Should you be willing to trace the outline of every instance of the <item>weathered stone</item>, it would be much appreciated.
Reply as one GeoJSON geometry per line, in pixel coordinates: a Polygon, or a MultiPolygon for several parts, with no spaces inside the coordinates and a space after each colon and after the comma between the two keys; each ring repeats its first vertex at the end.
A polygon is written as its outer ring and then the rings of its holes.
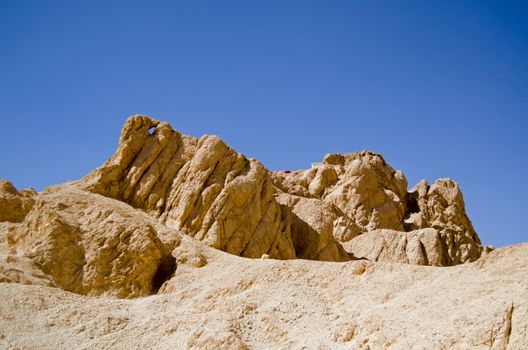
{"type": "MultiPolygon", "coordinates": [[[[475,260],[481,256],[482,252],[491,249],[482,247],[478,238],[465,211],[462,196],[458,186],[454,181],[447,179],[440,179],[431,187],[424,181],[408,193],[406,180],[402,172],[391,168],[379,154],[364,152],[341,155],[333,154],[327,155],[322,163],[314,163],[311,169],[286,174],[278,172],[274,174],[273,181],[279,192],[283,192],[293,196],[318,199],[322,203],[330,203],[340,210],[334,218],[334,237],[339,242],[344,243],[354,239],[361,239],[357,243],[345,245],[345,249],[361,244],[364,250],[370,251],[379,245],[379,238],[374,238],[379,229],[388,229],[401,232],[410,231],[410,235],[423,235],[412,230],[431,228],[438,230],[440,243],[445,251],[439,265],[452,265],[475,260]],[[366,237],[372,238],[372,247],[367,247],[369,241],[366,237]],[[365,237],[359,237],[367,233],[372,233],[365,237]]],[[[399,255],[394,255],[394,261],[415,261],[412,259],[404,259],[399,255]]],[[[385,252],[383,256],[383,260],[391,260],[391,255],[385,252]]],[[[409,235],[398,235],[397,241],[409,235]]]]}
{"type": "Polygon", "coordinates": [[[67,186],[50,191],[41,195],[23,223],[8,232],[8,243],[19,255],[29,258],[58,285],[65,290],[88,295],[109,295],[125,298],[137,297],[151,294],[153,287],[152,282],[163,257],[169,255],[175,240],[162,243],[158,237],[157,230],[165,230],[155,220],[144,214],[140,215],[125,204],[67,186]]]}
{"type": "Polygon", "coordinates": [[[453,181],[449,179],[439,179],[431,187],[425,180],[416,185],[410,192],[408,196],[408,204],[411,208],[409,215],[405,222],[408,229],[416,229],[432,227],[439,231],[442,240],[446,247],[446,265],[452,265],[477,260],[480,256],[483,248],[479,239],[466,213],[462,194],[458,185],[453,181]]]}
{"type": "Polygon", "coordinates": [[[298,257],[306,259],[326,261],[345,261],[350,260],[349,256],[339,243],[335,241],[333,233],[334,229],[334,221],[338,218],[339,210],[330,204],[326,203],[314,198],[307,198],[292,196],[288,194],[281,194],[277,198],[280,204],[284,206],[286,213],[286,225],[288,228],[298,257]]]}
{"type": "Polygon", "coordinates": [[[365,152],[343,155],[331,154],[308,170],[271,172],[256,160],[244,158],[212,135],[197,139],[180,134],[168,125],[144,116],[135,116],[126,123],[117,152],[103,166],[77,182],[51,187],[38,194],[30,190],[17,191],[7,180],[0,183],[0,348],[157,348],[244,349],[248,348],[455,349],[525,349],[528,339],[527,243],[496,249],[482,246],[466,214],[459,186],[451,180],[441,179],[431,186],[423,181],[408,193],[404,175],[388,166],[380,155],[365,152]],[[63,290],[85,295],[129,298],[160,294],[135,300],[84,297],[63,290]],[[448,266],[477,260],[473,263],[445,268],[418,265],[448,266]],[[304,259],[341,262],[326,263],[304,259]]]}
{"type": "Polygon", "coordinates": [[[204,136],[198,140],[180,135],[167,124],[142,116],[130,117],[125,125],[117,152],[100,168],[91,173],[79,183],[85,189],[127,202],[152,214],[167,226],[204,241],[213,247],[237,255],[254,258],[268,254],[273,258],[288,259],[297,257],[294,246],[282,219],[283,212],[274,197],[274,188],[269,172],[257,161],[237,153],[216,136],[204,136]]]}
{"type": "Polygon", "coordinates": [[[0,179],[0,222],[4,221],[17,222],[23,221],[26,214],[30,211],[34,201],[33,197],[38,193],[31,189],[22,190],[18,191],[9,180],[0,179]]]}
{"type": "Polygon", "coordinates": [[[443,266],[447,265],[447,258],[444,243],[436,229],[428,228],[409,232],[406,232],[384,229],[375,230],[361,235],[344,244],[345,249],[357,258],[363,258],[372,261],[387,261],[412,264],[422,265],[443,266]]]}
{"type": "MultiPolygon", "coordinates": [[[[457,185],[450,180],[439,180],[433,187],[423,183],[408,193],[406,179],[401,171],[396,171],[386,163],[381,155],[366,151],[348,154],[330,154],[307,170],[270,172],[259,162],[239,154],[217,137],[206,135],[198,139],[180,134],[167,123],[139,115],[128,119],[124,126],[116,153],[100,167],[72,186],[121,201],[147,213],[149,219],[166,228],[158,232],[137,224],[133,231],[143,232],[142,237],[147,237],[154,261],[162,260],[166,252],[154,252],[161,249],[158,240],[171,240],[170,235],[162,237],[167,228],[186,234],[215,248],[244,257],[259,258],[265,255],[275,259],[301,258],[318,260],[343,261],[359,256],[372,256],[381,242],[379,229],[391,230],[389,246],[404,244],[412,249],[404,257],[398,249],[387,249],[381,257],[386,260],[405,261],[409,263],[451,265],[475,260],[486,250],[482,247],[465,212],[462,197],[457,185]],[[428,254],[432,249],[442,249],[440,260],[416,255],[423,244],[428,254]],[[417,229],[434,228],[439,235],[425,235],[417,229]],[[361,247],[360,251],[345,252],[341,243],[348,247],[361,247]],[[432,244],[428,246],[426,237],[434,237],[432,244]]],[[[98,293],[114,283],[112,276],[100,288],[96,286],[80,287],[84,283],[77,280],[79,266],[85,264],[83,251],[87,234],[80,224],[81,219],[67,220],[59,209],[44,205],[36,209],[24,224],[26,233],[19,230],[18,249],[25,245],[26,255],[36,249],[33,259],[65,288],[83,293],[98,293]],[[43,256],[53,256],[52,261],[63,255],[58,246],[43,246],[35,237],[35,232],[58,242],[74,255],[66,264],[53,267],[49,261],[41,262],[43,256]]],[[[15,221],[22,221],[33,204],[35,193],[21,193],[4,180],[0,193],[0,204],[7,208],[3,213],[15,221]]],[[[124,296],[145,293],[149,289],[147,277],[136,291],[125,291],[124,296]]],[[[100,225],[108,225],[109,232],[118,231],[128,237],[131,233],[103,220],[100,225]]],[[[201,260],[183,256],[180,261],[196,260],[199,266],[201,260]]],[[[102,235],[103,228],[94,231],[91,226],[86,229],[102,235]]],[[[140,257],[138,252],[130,252],[133,260],[140,257]]]]}

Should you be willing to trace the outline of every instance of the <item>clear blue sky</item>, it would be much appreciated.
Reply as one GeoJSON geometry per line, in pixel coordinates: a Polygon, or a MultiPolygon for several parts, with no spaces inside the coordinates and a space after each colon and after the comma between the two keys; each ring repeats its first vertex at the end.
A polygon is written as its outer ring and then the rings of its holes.
{"type": "Polygon", "coordinates": [[[461,185],[465,197],[467,210],[483,242],[498,246],[527,241],[528,186],[524,183],[528,169],[528,5],[527,1],[115,1],[44,1],[0,0],[0,116],[2,123],[0,142],[0,178],[8,178],[18,187],[44,187],[82,177],[114,152],[123,122],[129,115],[143,113],[171,123],[173,127],[191,135],[217,134],[238,151],[258,159],[271,169],[306,168],[329,152],[350,152],[368,149],[382,153],[392,166],[405,172],[411,187],[423,177],[431,182],[440,177],[451,177],[461,185]]]}

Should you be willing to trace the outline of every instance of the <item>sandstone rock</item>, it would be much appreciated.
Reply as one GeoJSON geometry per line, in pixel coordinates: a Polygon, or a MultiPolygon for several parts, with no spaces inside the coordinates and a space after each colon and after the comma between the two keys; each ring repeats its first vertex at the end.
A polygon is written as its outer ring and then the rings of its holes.
{"type": "Polygon", "coordinates": [[[271,172],[260,163],[237,153],[217,137],[207,135],[198,139],[180,134],[168,124],[143,116],[134,116],[125,123],[117,151],[104,165],[79,181],[49,188],[40,193],[17,189],[5,179],[0,183],[0,348],[235,348],[468,349],[523,349],[528,341],[528,286],[526,282],[528,244],[496,249],[482,246],[465,211],[462,193],[454,180],[440,179],[431,186],[424,181],[408,192],[404,174],[391,168],[380,155],[371,152],[330,154],[307,170],[271,172]],[[132,298],[153,295],[136,300],[114,300],[110,298],[88,298],[82,295],[132,298]],[[446,268],[436,268],[478,260],[474,263],[446,268]]]}
{"type": "Polygon", "coordinates": [[[366,151],[359,153],[354,153],[342,155],[336,154],[328,154],[322,163],[315,163],[311,169],[281,176],[277,175],[272,179],[279,190],[293,195],[318,198],[335,205],[364,232],[380,228],[403,230],[403,221],[406,211],[407,182],[401,171],[396,171],[386,164],[385,160],[380,155],[366,151]]]}
{"type": "Polygon", "coordinates": [[[415,229],[419,228],[432,227],[440,232],[441,238],[445,245],[446,261],[447,266],[475,260],[479,258],[483,249],[489,249],[481,247],[481,243],[466,213],[462,194],[458,185],[453,181],[449,179],[439,179],[431,187],[425,180],[416,185],[410,192],[407,199],[410,213],[405,223],[408,229],[415,229]]]}
{"type": "MultiPolygon", "coordinates": [[[[245,259],[207,247],[203,242],[193,240],[207,256],[208,264],[201,268],[182,266],[166,284],[162,293],[145,298],[126,300],[87,297],[44,286],[0,283],[0,348],[104,349],[109,347],[121,349],[151,348],[160,349],[244,348],[259,349],[378,349],[382,350],[425,349],[524,349],[528,341],[528,265],[528,244],[499,248],[475,263],[443,268],[386,262],[354,261],[338,263],[303,260],[245,259]]],[[[191,237],[183,236],[182,245],[191,242],[191,237]]]]}
{"type": "Polygon", "coordinates": [[[280,207],[273,197],[273,186],[265,168],[257,161],[248,159],[232,150],[216,137],[205,136],[199,140],[194,158],[184,165],[172,183],[172,188],[167,190],[167,204],[160,218],[162,222],[200,240],[206,241],[210,246],[238,255],[255,258],[267,253],[274,257],[286,259],[295,257],[295,253],[289,236],[282,231],[280,207]]]}
{"type": "Polygon", "coordinates": [[[294,247],[298,257],[306,259],[328,261],[348,261],[350,258],[339,243],[335,241],[333,234],[334,226],[334,222],[337,218],[339,213],[338,209],[315,198],[306,198],[282,194],[277,197],[278,202],[285,207],[286,214],[286,225],[292,238],[294,247]]]}
{"type": "Polygon", "coordinates": [[[439,233],[435,229],[429,228],[408,232],[404,232],[392,230],[384,229],[375,230],[364,234],[357,237],[344,244],[346,251],[353,254],[357,258],[363,258],[373,261],[386,261],[413,264],[422,265],[443,266],[447,266],[447,259],[444,245],[439,233]]]}
{"type": "Polygon", "coordinates": [[[166,225],[205,242],[213,247],[237,255],[254,258],[267,254],[272,258],[289,259],[296,257],[296,252],[288,229],[283,221],[285,214],[273,196],[275,191],[269,171],[258,162],[235,152],[216,136],[204,136],[198,140],[181,135],[166,123],[162,123],[144,116],[130,117],[124,127],[117,152],[100,168],[90,174],[78,184],[85,189],[127,202],[152,214],[166,225]]]}
{"type": "Polygon", "coordinates": [[[314,179],[309,183],[308,189],[309,193],[316,197],[321,197],[324,193],[325,189],[333,185],[337,182],[338,178],[336,171],[332,167],[328,167],[322,166],[324,167],[319,168],[316,174],[314,179]]]}
{"type": "Polygon", "coordinates": [[[344,165],[346,160],[346,159],[343,155],[336,153],[330,153],[332,154],[328,154],[324,157],[323,162],[324,164],[337,165],[344,165]]]}
{"type": "Polygon", "coordinates": [[[4,221],[17,222],[22,221],[31,208],[34,203],[33,197],[37,194],[34,190],[30,189],[18,191],[9,180],[0,179],[0,222],[4,221]]]}
{"type": "Polygon", "coordinates": [[[365,233],[380,229],[403,231],[435,227],[439,232],[447,251],[447,260],[442,263],[450,265],[477,259],[481,253],[480,243],[464,210],[462,199],[443,190],[444,185],[437,185],[428,199],[418,198],[417,189],[407,193],[407,181],[401,171],[396,171],[386,163],[381,155],[366,151],[348,154],[328,154],[321,163],[314,163],[311,169],[288,172],[270,172],[256,160],[247,158],[231,149],[217,137],[207,135],[197,139],[180,134],[168,124],[143,116],[133,116],[124,125],[117,152],[103,165],[76,184],[82,188],[126,202],[157,217],[161,223],[205,242],[213,247],[237,255],[254,258],[267,254],[272,258],[289,259],[297,257],[343,261],[347,256],[338,245],[365,233]],[[445,214],[436,203],[444,195],[448,197],[439,205],[449,209],[445,214]],[[324,219],[314,220],[311,215],[324,219]],[[283,195],[293,196],[286,200],[283,195]]]}
{"type": "Polygon", "coordinates": [[[27,285],[37,285],[51,287],[56,287],[56,285],[49,276],[42,271],[35,265],[31,259],[13,254],[0,254],[0,283],[15,283],[27,285]]]}
{"type": "Polygon", "coordinates": [[[402,223],[405,212],[405,200],[407,181],[401,172],[396,172],[386,164],[381,156],[369,153],[363,153],[358,156],[352,158],[339,182],[335,185],[335,189],[324,199],[332,202],[357,223],[361,227],[371,230],[379,228],[386,228],[399,230],[403,229],[402,223]]]}
{"type": "Polygon", "coordinates": [[[32,260],[26,257],[17,255],[15,253],[9,246],[7,242],[8,233],[16,228],[18,224],[6,221],[4,222],[0,222],[0,283],[15,283],[27,285],[36,285],[52,287],[58,286],[54,283],[52,278],[37,267],[32,260]]]}
{"type": "MultiPolygon", "coordinates": [[[[388,249],[376,259],[421,263],[447,265],[473,261],[489,249],[482,247],[465,212],[463,200],[457,185],[450,180],[439,180],[432,187],[423,182],[407,194],[407,181],[401,171],[396,171],[386,163],[381,155],[366,151],[359,153],[326,155],[322,163],[314,163],[311,169],[289,172],[270,172],[260,163],[236,152],[217,137],[206,135],[198,139],[180,134],[167,123],[139,115],[128,119],[123,128],[116,153],[102,166],[71,186],[124,202],[147,213],[165,228],[158,231],[143,227],[140,220],[132,232],[141,231],[149,243],[144,248],[152,252],[153,261],[163,261],[159,240],[171,240],[171,234],[161,237],[170,229],[206,242],[210,246],[241,257],[258,258],[266,255],[274,259],[290,259],[297,258],[336,261],[345,261],[356,256],[372,256],[378,246],[423,244],[428,249],[442,249],[440,262],[411,252],[404,257],[398,249],[388,249]],[[427,235],[417,229],[434,228],[440,237],[430,247],[422,241],[427,235]],[[391,237],[390,242],[381,244],[380,240],[385,234],[391,237]],[[340,244],[358,249],[347,253],[340,244]],[[379,229],[394,230],[378,237],[379,229]]],[[[79,266],[84,265],[84,243],[86,234],[79,220],[66,220],[57,208],[42,205],[33,211],[18,235],[29,240],[16,238],[18,249],[24,246],[25,254],[40,247],[37,256],[53,257],[39,265],[58,279],[62,276],[67,279],[57,283],[71,290],[87,293],[99,287],[78,287],[84,283],[77,280],[79,266]],[[67,258],[69,263],[55,267],[49,264],[63,255],[58,247],[39,244],[35,232],[63,244],[73,256],[67,258]]],[[[18,191],[5,180],[0,187],[1,220],[22,221],[35,202],[35,193],[18,191]]],[[[146,293],[153,268],[149,267],[147,276],[134,291],[126,291],[125,296],[146,293]]],[[[113,233],[114,221],[101,223],[96,232],[101,235],[105,228],[113,233]]],[[[183,254],[180,261],[195,261],[195,265],[205,264],[199,257],[187,257],[183,254]]],[[[112,276],[103,285],[114,284],[112,276]]]]}
{"type": "MultiPolygon", "coordinates": [[[[360,256],[372,256],[365,253],[365,249],[370,252],[379,246],[381,237],[374,237],[382,228],[401,232],[410,231],[411,236],[417,235],[413,230],[429,228],[433,228],[439,232],[439,241],[435,243],[443,253],[440,265],[452,265],[476,260],[491,247],[483,248],[464,209],[464,204],[459,187],[454,181],[447,179],[438,180],[431,188],[426,182],[422,182],[408,193],[406,180],[402,172],[392,169],[380,155],[365,151],[346,155],[328,154],[322,163],[314,163],[312,169],[285,174],[278,172],[274,174],[273,181],[279,192],[299,197],[318,199],[322,202],[332,204],[341,211],[333,217],[334,223],[333,235],[337,242],[345,243],[363,234],[369,233],[356,243],[346,244],[344,248],[362,246],[360,256]],[[369,238],[373,242],[369,247],[369,238]]],[[[397,241],[406,245],[406,237],[410,235],[392,233],[391,237],[397,240],[389,242],[389,246],[397,241]]],[[[394,250],[389,250],[395,254],[392,261],[416,261],[402,256],[394,250]]],[[[382,258],[389,261],[392,255],[385,251],[382,258]]]]}
{"type": "MultiPolygon", "coordinates": [[[[92,295],[109,295],[126,298],[148,295],[156,288],[154,281],[159,267],[175,245],[175,240],[162,243],[156,231],[165,229],[147,215],[141,215],[125,204],[105,198],[101,196],[78,190],[70,185],[53,190],[49,190],[38,197],[32,210],[27,216],[24,222],[8,233],[8,242],[17,254],[31,259],[42,271],[52,277],[53,281],[63,289],[81,294],[92,295]]],[[[163,237],[168,235],[159,234],[163,237]]]]}

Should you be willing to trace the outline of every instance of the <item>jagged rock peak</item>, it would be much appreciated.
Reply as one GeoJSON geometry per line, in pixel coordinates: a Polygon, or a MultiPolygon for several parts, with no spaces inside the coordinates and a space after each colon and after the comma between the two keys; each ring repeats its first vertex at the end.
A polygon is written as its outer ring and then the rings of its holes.
{"type": "Polygon", "coordinates": [[[292,232],[293,216],[290,209],[279,204],[275,198],[275,190],[270,173],[261,163],[236,152],[216,136],[205,135],[198,139],[183,135],[172,129],[170,125],[144,116],[135,116],[128,119],[123,129],[117,151],[106,163],[79,182],[84,189],[120,200],[145,210],[166,225],[208,243],[212,247],[245,257],[260,258],[264,253],[273,258],[288,259],[299,257],[328,260],[348,260],[348,254],[330,237],[317,234],[317,248],[309,253],[302,247],[296,246],[295,242],[302,242],[294,236],[305,232],[292,232]]]}
{"type": "Polygon", "coordinates": [[[35,190],[31,189],[17,190],[11,182],[5,179],[0,179],[0,221],[18,222],[23,221],[24,217],[31,209],[34,203],[34,196],[37,194],[35,190]]]}
{"type": "Polygon", "coordinates": [[[79,181],[50,187],[38,193],[33,190],[18,190],[8,180],[0,180],[0,339],[1,348],[195,348],[199,349],[300,348],[408,349],[412,348],[489,349],[525,349],[528,342],[527,243],[490,251],[482,246],[465,211],[462,191],[451,179],[440,179],[431,185],[424,180],[408,191],[406,178],[374,153],[330,154],[307,170],[271,172],[258,162],[236,152],[215,136],[193,137],[182,135],[168,124],[143,116],[134,116],[125,123],[117,151],[108,161],[79,181]],[[448,266],[477,260],[475,263],[449,268],[420,267],[411,265],[448,266]],[[341,263],[323,263],[303,259],[338,261],[360,259],[341,263]],[[112,300],[148,296],[138,300],[112,300]],[[286,262],[276,259],[304,258],[286,262]]]}
{"type": "Polygon", "coordinates": [[[204,135],[199,139],[181,134],[166,123],[139,114],[128,119],[123,129],[117,151],[105,164],[81,181],[83,188],[126,202],[153,215],[166,225],[206,242],[213,247],[238,255],[249,257],[260,257],[265,254],[282,259],[300,257],[325,260],[345,260],[363,255],[355,247],[353,254],[345,253],[342,246],[354,247],[349,241],[362,234],[381,229],[410,233],[404,236],[426,237],[420,232],[412,231],[433,228],[440,238],[427,241],[437,243],[434,249],[442,252],[441,266],[476,260],[481,254],[480,242],[466,214],[460,190],[452,180],[440,180],[430,188],[407,191],[408,184],[403,172],[389,166],[381,154],[368,151],[344,154],[327,154],[321,163],[313,163],[311,169],[293,171],[271,172],[255,159],[248,159],[228,146],[217,136],[204,135]],[[439,206],[449,210],[445,213],[438,210],[439,206]]]}
{"type": "Polygon", "coordinates": [[[466,213],[460,188],[452,180],[442,179],[432,185],[422,182],[408,192],[405,176],[388,165],[381,155],[368,151],[346,154],[330,154],[310,169],[285,172],[271,172],[258,161],[238,153],[216,136],[205,135],[199,138],[183,135],[166,123],[139,114],[128,119],[123,127],[116,152],[100,167],[78,181],[48,189],[39,194],[28,190],[18,191],[8,181],[0,182],[0,221],[19,223],[8,234],[9,247],[50,278],[43,279],[35,275],[24,277],[28,280],[36,279],[45,284],[53,283],[69,291],[92,295],[108,294],[123,297],[143,296],[158,290],[176,262],[190,261],[198,267],[205,263],[201,255],[175,248],[183,233],[212,247],[232,254],[250,258],[292,259],[297,258],[330,261],[363,259],[425,265],[447,266],[476,260],[490,249],[482,246],[466,213]],[[124,274],[128,274],[136,281],[131,286],[124,274]]]}

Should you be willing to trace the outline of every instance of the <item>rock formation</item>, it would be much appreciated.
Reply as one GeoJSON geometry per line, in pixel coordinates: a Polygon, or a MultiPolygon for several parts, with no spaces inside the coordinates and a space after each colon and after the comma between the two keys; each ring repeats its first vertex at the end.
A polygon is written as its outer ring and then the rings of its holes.
{"type": "MultiPolygon", "coordinates": [[[[130,117],[124,126],[117,151],[105,164],[77,183],[81,188],[128,203],[149,213],[166,226],[204,241],[212,247],[240,256],[258,258],[265,254],[273,258],[284,259],[300,258],[335,261],[343,261],[366,255],[356,250],[351,254],[347,253],[340,244],[377,229],[390,229],[402,233],[399,239],[410,236],[405,231],[434,227],[441,233],[434,249],[441,252],[440,265],[450,265],[476,260],[480,255],[483,248],[465,212],[464,205],[458,186],[449,180],[441,180],[431,188],[431,194],[418,195],[419,188],[407,193],[407,182],[402,172],[393,170],[380,155],[370,152],[327,155],[322,163],[314,165],[312,169],[290,173],[269,171],[257,160],[249,159],[230,148],[216,136],[207,136],[197,139],[180,134],[169,125],[145,116],[130,117]]],[[[417,261],[430,261],[425,258],[417,261]]]]}
{"type": "Polygon", "coordinates": [[[275,198],[275,190],[270,173],[261,163],[254,159],[249,159],[233,150],[217,137],[206,135],[199,139],[184,136],[172,129],[168,123],[161,123],[145,116],[137,116],[129,119],[123,129],[117,152],[103,165],[78,183],[84,189],[120,200],[142,209],[159,219],[166,226],[204,241],[212,247],[237,255],[258,259],[264,254],[280,259],[305,258],[318,258],[326,260],[346,260],[348,256],[331,237],[324,237],[314,230],[323,240],[313,247],[316,251],[305,252],[303,241],[292,236],[292,225],[297,223],[290,211],[280,205],[275,198]],[[303,247],[295,247],[294,242],[299,242],[303,247]]]}
{"type": "Polygon", "coordinates": [[[234,151],[216,136],[189,137],[176,131],[169,124],[144,116],[133,116],[125,123],[116,153],[100,167],[78,181],[50,187],[39,193],[33,190],[17,190],[8,180],[0,180],[0,300],[0,347],[11,348],[245,348],[458,349],[523,349],[527,342],[528,295],[526,259],[528,247],[523,245],[495,250],[482,245],[465,211],[463,196],[457,183],[443,178],[430,185],[423,180],[408,192],[405,176],[388,165],[381,155],[370,152],[329,154],[306,170],[272,172],[256,161],[234,151]]]}
{"type": "MultiPolygon", "coordinates": [[[[255,159],[249,159],[233,150],[217,137],[207,135],[198,139],[180,134],[167,123],[144,116],[135,116],[128,119],[123,128],[116,153],[100,167],[79,181],[50,188],[39,194],[32,190],[19,191],[8,181],[0,181],[0,220],[13,224],[7,232],[7,242],[15,255],[45,273],[45,283],[53,283],[68,291],[89,295],[111,295],[130,298],[152,294],[174,272],[177,257],[173,251],[184,234],[231,254],[252,258],[292,259],[297,258],[326,261],[341,261],[363,259],[424,265],[447,266],[476,260],[489,249],[483,248],[466,214],[460,189],[452,180],[443,179],[430,186],[424,181],[407,193],[407,182],[402,172],[393,170],[380,155],[370,152],[346,154],[330,154],[310,169],[291,172],[271,172],[255,159]]],[[[192,257],[193,264],[202,265],[201,258],[192,257]]],[[[179,261],[190,260],[183,253],[179,261]]]]}
{"type": "MultiPolygon", "coordinates": [[[[41,284],[0,283],[0,349],[133,349],[140,348],[173,349],[375,349],[385,350],[430,349],[491,349],[524,350],[528,341],[528,289],[527,244],[496,249],[476,262],[445,268],[360,260],[338,263],[304,260],[246,259],[213,249],[185,235],[176,249],[181,255],[175,275],[153,296],[128,300],[86,297],[41,284]],[[199,267],[198,261],[207,261],[205,266],[199,267]]],[[[8,267],[20,269],[26,268],[14,261],[8,267]]]]}
{"type": "Polygon", "coordinates": [[[18,191],[9,181],[0,179],[0,221],[17,222],[23,221],[25,216],[34,204],[34,197],[37,193],[31,189],[18,191]]]}
{"type": "Polygon", "coordinates": [[[164,258],[170,255],[178,238],[177,234],[171,233],[172,238],[164,240],[167,235],[166,228],[148,215],[138,213],[127,205],[98,195],[85,192],[72,187],[59,187],[44,191],[38,196],[32,210],[27,215],[24,222],[10,229],[7,234],[8,243],[17,255],[29,258],[59,286],[68,291],[89,295],[113,295],[119,297],[135,297],[148,295],[152,293],[154,277],[164,258]]]}
{"type": "Polygon", "coordinates": [[[274,182],[278,190],[292,196],[314,198],[321,203],[333,204],[336,208],[327,212],[329,217],[334,215],[334,236],[337,241],[343,243],[346,250],[355,257],[372,257],[374,252],[381,249],[383,254],[376,257],[387,261],[410,262],[446,266],[472,261],[479,258],[483,252],[488,252],[491,247],[483,247],[466,213],[462,194],[457,184],[449,179],[440,179],[431,187],[424,180],[407,193],[407,181],[401,171],[396,171],[387,164],[381,155],[365,151],[346,155],[328,154],[321,163],[313,164],[312,169],[296,171],[292,173],[279,172],[274,175],[274,182]],[[422,258],[403,258],[401,253],[389,254],[399,246],[398,251],[407,249],[407,242],[420,242],[424,237],[423,229],[432,229],[428,231],[428,245],[420,244],[422,258]],[[432,260],[428,258],[429,251],[435,256],[432,260]]]}

